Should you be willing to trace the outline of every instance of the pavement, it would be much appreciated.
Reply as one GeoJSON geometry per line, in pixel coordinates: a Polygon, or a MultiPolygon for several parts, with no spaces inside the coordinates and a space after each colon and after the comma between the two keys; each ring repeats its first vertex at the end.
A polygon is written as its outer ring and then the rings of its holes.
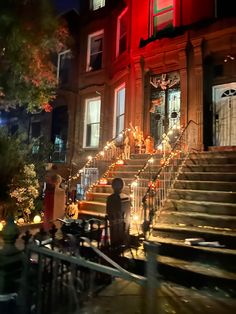
{"type": "Polygon", "coordinates": [[[78,313],[83,314],[103,314],[107,313],[118,314],[159,314],[163,313],[180,314],[232,314],[236,313],[236,299],[231,298],[221,291],[212,292],[206,291],[200,291],[193,288],[187,288],[166,282],[162,283],[156,294],[156,300],[155,310],[149,313],[145,304],[145,290],[139,286],[137,284],[120,279],[115,279],[114,282],[102,291],[95,297],[86,302],[83,307],[78,313]]]}

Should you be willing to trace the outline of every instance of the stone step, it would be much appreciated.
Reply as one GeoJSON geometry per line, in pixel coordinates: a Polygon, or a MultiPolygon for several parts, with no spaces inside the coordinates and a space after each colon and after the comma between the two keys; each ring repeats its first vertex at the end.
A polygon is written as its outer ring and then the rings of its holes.
{"type": "MultiPolygon", "coordinates": [[[[133,180],[135,176],[136,174],[137,176],[138,171],[134,172],[135,171],[111,171],[113,172],[109,172],[109,176],[112,175],[114,177],[119,177],[123,179],[125,178],[129,178],[133,180]]],[[[155,173],[146,171],[141,173],[142,177],[142,178],[146,178],[150,180],[155,174],[156,172],[155,173]]]]}
{"type": "Polygon", "coordinates": [[[188,165],[184,165],[182,169],[182,172],[191,172],[189,171],[198,172],[232,172],[236,173],[236,164],[214,164],[196,165],[186,164],[188,165]]]}
{"type": "Polygon", "coordinates": [[[181,212],[181,211],[188,212],[194,212],[212,214],[225,215],[234,216],[236,212],[236,204],[232,203],[225,203],[215,202],[205,201],[185,200],[181,200],[167,199],[167,201],[165,202],[163,210],[173,210],[181,212]]]}
{"type": "Polygon", "coordinates": [[[220,244],[225,245],[226,248],[231,249],[236,249],[236,232],[223,228],[210,228],[209,226],[205,228],[203,227],[195,227],[182,225],[164,224],[158,223],[153,226],[153,233],[152,231],[153,236],[159,236],[165,238],[170,238],[181,239],[183,240],[187,238],[202,238],[208,241],[219,241],[220,244]]]}
{"type": "Polygon", "coordinates": [[[158,220],[159,223],[166,223],[175,225],[182,224],[180,225],[192,226],[196,226],[196,227],[200,226],[204,227],[208,226],[212,227],[216,227],[220,226],[222,228],[228,228],[236,232],[236,205],[235,207],[235,216],[231,215],[221,215],[201,213],[192,212],[188,212],[180,211],[182,212],[174,211],[162,211],[158,220]]]}
{"type": "Polygon", "coordinates": [[[218,202],[235,203],[236,205],[236,192],[226,191],[219,191],[199,190],[195,190],[175,189],[171,189],[169,195],[167,196],[171,199],[175,199],[177,200],[179,199],[201,201],[207,201],[218,202]]]}
{"type": "Polygon", "coordinates": [[[207,181],[221,181],[234,182],[236,177],[236,173],[226,173],[222,174],[221,172],[206,172],[208,173],[202,172],[183,172],[185,173],[180,173],[178,177],[179,180],[188,180],[207,181]]]}
{"type": "Polygon", "coordinates": [[[90,192],[86,194],[86,200],[89,201],[93,201],[97,202],[106,203],[107,197],[112,193],[100,193],[94,192],[90,193],[90,192]]]}
{"type": "Polygon", "coordinates": [[[229,271],[236,273],[236,250],[232,249],[212,247],[205,247],[194,245],[189,245],[185,244],[184,240],[179,240],[172,238],[163,238],[158,236],[149,238],[150,241],[158,242],[160,244],[159,253],[161,255],[173,257],[178,258],[184,258],[185,260],[192,261],[196,260],[204,264],[208,264],[217,266],[229,271]]]}
{"type": "Polygon", "coordinates": [[[210,157],[204,158],[191,157],[185,161],[187,162],[185,163],[190,164],[194,164],[198,165],[207,164],[236,164],[236,157],[214,157],[208,156],[210,157]]]}
{"type": "Polygon", "coordinates": [[[225,182],[219,181],[203,181],[193,180],[195,181],[189,180],[179,180],[179,179],[175,182],[174,187],[174,188],[179,189],[197,190],[197,189],[201,190],[218,191],[231,191],[236,192],[236,182],[229,182],[223,181],[225,182]]]}
{"type": "MultiPolygon", "coordinates": [[[[163,248],[163,244],[160,244],[158,257],[157,258],[157,266],[160,277],[166,280],[193,288],[197,288],[199,289],[203,288],[214,289],[220,289],[230,294],[235,295],[236,283],[236,272],[232,269],[222,269],[221,265],[213,264],[209,262],[202,263],[198,260],[190,260],[184,255],[177,257],[165,255],[162,253],[166,250],[163,248]]],[[[132,266],[135,263],[137,269],[141,269],[144,274],[145,269],[146,257],[144,252],[141,247],[136,254],[132,256],[129,249],[125,253],[125,259],[129,261],[132,266]]]]}
{"type": "Polygon", "coordinates": [[[176,258],[165,256],[159,256],[158,261],[159,270],[161,275],[167,280],[168,279],[177,283],[181,283],[190,287],[205,288],[207,287],[212,289],[216,288],[224,290],[229,292],[233,290],[234,294],[236,287],[236,273],[228,271],[216,266],[202,264],[196,261],[187,261],[183,258],[176,258]]]}
{"type": "MultiPolygon", "coordinates": [[[[110,185],[101,185],[97,184],[99,185],[94,185],[92,189],[92,192],[97,193],[107,193],[112,194],[113,192],[112,186],[110,185]]],[[[130,193],[130,187],[127,185],[125,185],[123,189],[123,193],[128,194],[130,193]]]]}
{"type": "Polygon", "coordinates": [[[235,158],[236,160],[236,151],[216,151],[218,152],[212,151],[203,151],[199,152],[194,152],[189,154],[189,157],[192,158],[222,158],[220,157],[227,158],[235,158]]]}
{"type": "Polygon", "coordinates": [[[80,201],[78,205],[79,211],[79,215],[84,212],[93,213],[97,215],[104,215],[106,211],[106,204],[102,202],[92,201],[88,201],[84,200],[86,201],[80,201]]]}

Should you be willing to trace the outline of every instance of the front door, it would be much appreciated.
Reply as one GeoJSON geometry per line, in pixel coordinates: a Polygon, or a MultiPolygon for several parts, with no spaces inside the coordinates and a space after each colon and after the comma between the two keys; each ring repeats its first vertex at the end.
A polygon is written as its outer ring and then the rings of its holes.
{"type": "Polygon", "coordinates": [[[170,143],[176,141],[175,137],[176,133],[172,131],[179,129],[180,125],[180,85],[179,76],[178,72],[171,72],[171,73],[159,75],[151,77],[150,81],[151,85],[150,100],[150,106],[149,110],[150,114],[150,134],[154,139],[156,147],[161,143],[163,133],[167,133],[170,139],[170,143]]]}
{"type": "Polygon", "coordinates": [[[219,146],[236,146],[236,83],[231,83],[227,84],[219,85],[213,87],[213,123],[214,145],[219,146]]]}

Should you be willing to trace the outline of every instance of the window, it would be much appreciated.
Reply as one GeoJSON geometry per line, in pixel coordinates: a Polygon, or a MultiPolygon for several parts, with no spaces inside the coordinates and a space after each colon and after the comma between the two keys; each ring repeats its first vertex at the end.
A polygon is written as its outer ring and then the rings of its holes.
{"type": "Polygon", "coordinates": [[[123,129],[124,131],[125,115],[125,83],[115,90],[115,113],[114,134],[116,137],[123,129]]]}
{"type": "Polygon", "coordinates": [[[118,18],[117,23],[117,36],[116,55],[118,56],[124,52],[127,48],[127,28],[128,24],[127,7],[121,14],[118,18]]]}
{"type": "Polygon", "coordinates": [[[60,85],[64,85],[68,83],[69,81],[69,72],[71,67],[71,63],[72,55],[70,50],[66,50],[58,54],[57,67],[57,80],[60,85]]]}
{"type": "Polygon", "coordinates": [[[91,9],[95,11],[96,10],[101,8],[105,6],[105,0],[91,0],[91,9]]]}
{"type": "Polygon", "coordinates": [[[87,63],[87,71],[94,71],[98,70],[102,68],[102,63],[103,43],[103,39],[104,35],[103,30],[98,32],[97,32],[88,36],[88,44],[87,63]]]}
{"type": "Polygon", "coordinates": [[[86,101],[85,116],[85,120],[84,141],[84,147],[88,147],[95,148],[99,146],[100,125],[100,113],[101,101],[100,97],[96,98],[88,99],[86,101]]]}
{"type": "Polygon", "coordinates": [[[41,133],[41,123],[39,122],[33,122],[31,125],[31,138],[36,138],[40,137],[41,133]]]}
{"type": "Polygon", "coordinates": [[[152,34],[154,34],[161,30],[165,28],[172,27],[173,25],[173,0],[152,0],[152,12],[151,16],[153,16],[153,18],[151,22],[151,28],[152,34]]]}

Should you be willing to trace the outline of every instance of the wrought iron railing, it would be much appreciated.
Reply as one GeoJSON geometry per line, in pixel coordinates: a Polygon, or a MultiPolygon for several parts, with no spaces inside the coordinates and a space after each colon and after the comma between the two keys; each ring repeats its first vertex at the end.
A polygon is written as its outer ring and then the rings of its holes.
{"type": "MultiPolygon", "coordinates": [[[[74,313],[80,313],[82,302],[94,296],[104,286],[111,282],[111,278],[115,277],[134,282],[146,288],[147,292],[147,301],[150,299],[149,294],[156,294],[156,289],[160,286],[157,275],[157,261],[158,245],[146,242],[145,247],[147,256],[146,273],[146,277],[129,272],[113,260],[92,244],[90,240],[86,238],[81,238],[86,246],[88,250],[85,256],[78,254],[73,254],[68,250],[62,253],[55,248],[53,250],[45,247],[32,244],[28,245],[26,251],[27,259],[26,257],[21,289],[19,292],[19,297],[20,313],[24,314],[39,313],[37,314],[48,313],[64,313],[65,309],[74,313]]],[[[146,314],[153,313],[154,303],[154,299],[149,301],[149,309],[146,314]]]]}
{"type": "MultiPolygon", "coordinates": [[[[134,232],[142,233],[146,236],[147,231],[149,231],[153,223],[157,218],[157,212],[158,214],[168,196],[168,192],[177,178],[180,171],[190,151],[194,150],[198,150],[198,124],[191,120],[186,127],[180,130],[176,140],[170,143],[169,138],[169,134],[163,136],[162,145],[162,151],[150,157],[148,161],[137,175],[131,185],[132,211],[132,226],[134,232]]],[[[172,132],[171,129],[168,133],[172,132]]]]}

